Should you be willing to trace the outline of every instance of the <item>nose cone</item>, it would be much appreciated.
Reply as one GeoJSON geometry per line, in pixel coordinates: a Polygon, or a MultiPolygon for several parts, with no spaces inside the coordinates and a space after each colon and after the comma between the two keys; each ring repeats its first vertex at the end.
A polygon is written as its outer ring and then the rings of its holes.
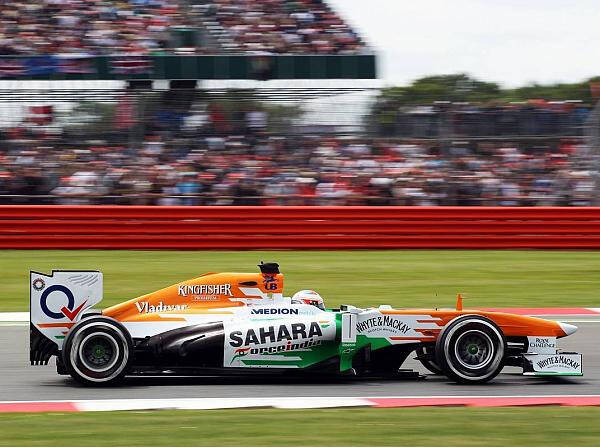
{"type": "Polygon", "coordinates": [[[578,328],[575,326],[570,324],[559,322],[559,325],[563,331],[566,337],[576,332],[578,328]]]}

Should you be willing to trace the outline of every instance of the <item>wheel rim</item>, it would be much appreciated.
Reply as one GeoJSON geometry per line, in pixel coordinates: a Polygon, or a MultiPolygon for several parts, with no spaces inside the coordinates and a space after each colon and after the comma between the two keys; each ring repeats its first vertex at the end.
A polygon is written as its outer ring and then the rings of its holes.
{"type": "Polygon", "coordinates": [[[79,358],[84,366],[91,371],[98,372],[103,372],[108,370],[114,366],[117,361],[119,354],[119,348],[115,339],[109,334],[102,332],[95,332],[86,336],[81,342],[79,348],[79,358]]]}
{"type": "Polygon", "coordinates": [[[465,332],[458,337],[455,343],[455,357],[462,367],[469,369],[479,369],[485,367],[492,359],[494,355],[494,345],[490,337],[484,332],[477,330],[473,330],[465,332]]]}
{"type": "Polygon", "coordinates": [[[75,329],[71,340],[67,339],[66,345],[68,348],[68,363],[73,370],[72,375],[78,376],[86,381],[99,383],[111,381],[123,373],[129,362],[130,349],[130,342],[123,331],[114,324],[103,321],[90,321],[85,328],[86,321],[78,323],[85,326],[79,330],[75,329]],[[98,367],[92,364],[86,363],[82,347],[86,345],[89,339],[96,336],[106,337],[113,349],[113,356],[111,361],[103,367],[98,367]]]}

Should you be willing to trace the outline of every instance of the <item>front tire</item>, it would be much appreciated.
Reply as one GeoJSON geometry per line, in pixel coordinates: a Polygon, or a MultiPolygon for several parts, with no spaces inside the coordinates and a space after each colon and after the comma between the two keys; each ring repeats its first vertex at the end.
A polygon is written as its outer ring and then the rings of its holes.
{"type": "Polygon", "coordinates": [[[74,326],[65,339],[62,352],[62,359],[68,373],[76,380],[85,385],[98,386],[115,384],[123,379],[128,370],[133,353],[133,343],[127,330],[122,324],[111,318],[100,316],[94,316],[81,321],[74,326]]]}
{"type": "Polygon", "coordinates": [[[484,383],[494,378],[503,368],[507,346],[505,338],[501,330],[494,322],[487,318],[475,315],[466,315],[457,318],[450,322],[441,332],[436,344],[435,352],[436,356],[436,362],[447,377],[459,383],[468,384],[484,383]]]}

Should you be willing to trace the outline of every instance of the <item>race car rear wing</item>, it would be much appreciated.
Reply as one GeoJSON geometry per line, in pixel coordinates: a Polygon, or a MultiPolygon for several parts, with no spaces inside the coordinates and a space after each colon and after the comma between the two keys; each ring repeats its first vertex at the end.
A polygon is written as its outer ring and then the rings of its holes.
{"type": "Polygon", "coordinates": [[[51,356],[57,354],[62,348],[63,340],[69,329],[80,320],[85,310],[97,304],[102,300],[103,288],[103,277],[101,272],[85,270],[53,270],[50,275],[30,270],[30,361],[32,365],[47,364],[51,356]]]}

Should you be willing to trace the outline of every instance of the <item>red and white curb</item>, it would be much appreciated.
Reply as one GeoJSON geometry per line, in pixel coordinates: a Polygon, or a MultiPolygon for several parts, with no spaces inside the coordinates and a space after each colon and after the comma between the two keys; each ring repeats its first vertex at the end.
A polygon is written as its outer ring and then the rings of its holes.
{"type": "MultiPolygon", "coordinates": [[[[566,307],[568,308],[475,308],[484,311],[491,311],[511,313],[520,315],[543,316],[581,316],[600,315],[600,308],[566,307]]],[[[29,322],[29,312],[5,312],[0,314],[0,324],[5,325],[9,325],[12,323],[19,325],[29,322]]]]}
{"type": "Polygon", "coordinates": [[[520,406],[553,405],[576,406],[600,406],[600,395],[551,395],[549,396],[428,396],[406,397],[293,397],[279,398],[275,397],[265,398],[190,398],[168,399],[122,399],[59,401],[24,401],[0,402],[0,413],[11,412],[71,412],[169,410],[203,410],[257,408],[304,409],[356,407],[390,408],[444,406],[495,407],[520,406]]]}

